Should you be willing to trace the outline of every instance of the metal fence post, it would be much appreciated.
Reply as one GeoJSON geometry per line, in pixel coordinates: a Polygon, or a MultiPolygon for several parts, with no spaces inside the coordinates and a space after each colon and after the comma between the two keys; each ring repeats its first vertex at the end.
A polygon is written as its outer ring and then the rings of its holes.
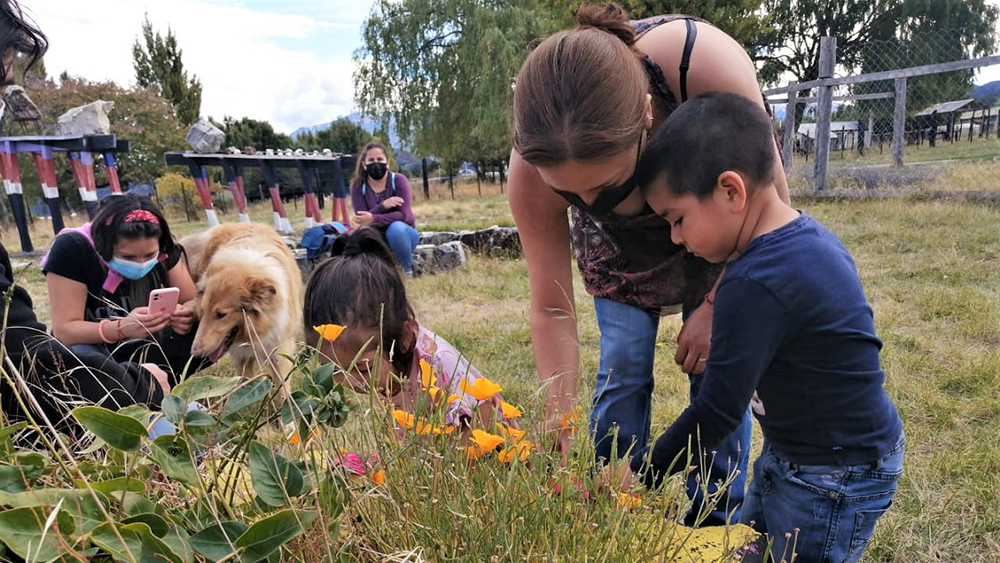
{"type": "Polygon", "coordinates": [[[894,100],[895,104],[894,108],[893,129],[893,162],[896,167],[903,167],[903,150],[906,115],[906,77],[895,78],[894,89],[894,100]]]}
{"type": "MultiPolygon", "coordinates": [[[[784,168],[787,173],[791,168],[794,153],[793,149],[796,124],[795,121],[795,115],[797,107],[798,91],[794,90],[788,92],[788,100],[786,104],[782,153],[784,168]]],[[[793,81],[790,85],[795,84],[793,81]]]]}
{"type": "MultiPolygon", "coordinates": [[[[830,128],[832,113],[833,86],[818,86],[817,101],[816,142],[816,156],[814,164],[814,180],[813,185],[815,190],[822,191],[827,188],[827,178],[830,142],[830,128]]],[[[836,37],[822,37],[820,47],[819,72],[818,79],[832,78],[836,60],[836,37]]]]}

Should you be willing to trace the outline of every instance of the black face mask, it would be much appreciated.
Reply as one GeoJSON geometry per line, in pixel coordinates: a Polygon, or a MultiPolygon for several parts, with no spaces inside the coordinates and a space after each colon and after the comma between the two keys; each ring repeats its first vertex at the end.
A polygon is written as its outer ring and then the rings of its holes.
{"type": "Polygon", "coordinates": [[[380,180],[386,176],[388,169],[387,164],[382,162],[373,162],[367,164],[365,168],[366,174],[369,178],[376,180],[380,180]]]}
{"type": "Polygon", "coordinates": [[[605,216],[611,214],[616,207],[631,195],[638,185],[637,177],[638,165],[642,147],[642,138],[641,135],[636,160],[636,169],[630,177],[621,185],[603,190],[592,204],[586,204],[577,194],[552,188],[554,192],[562,197],[575,207],[593,216],[605,216]]]}

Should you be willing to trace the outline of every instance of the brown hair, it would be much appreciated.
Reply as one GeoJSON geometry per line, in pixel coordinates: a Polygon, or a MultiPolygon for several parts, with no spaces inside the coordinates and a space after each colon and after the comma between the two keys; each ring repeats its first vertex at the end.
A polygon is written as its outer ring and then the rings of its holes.
{"type": "Polygon", "coordinates": [[[407,377],[413,360],[416,335],[411,333],[415,320],[415,314],[407,299],[405,287],[390,250],[383,241],[381,234],[372,227],[362,227],[349,234],[343,234],[336,238],[331,249],[331,258],[318,265],[310,278],[305,291],[303,317],[306,334],[311,333],[311,327],[331,323],[370,331],[381,336],[380,343],[385,354],[393,350],[392,361],[393,367],[400,376],[407,377]]]}
{"type": "Polygon", "coordinates": [[[380,149],[386,155],[388,165],[388,152],[386,148],[382,143],[376,142],[370,142],[365,145],[363,149],[359,151],[355,168],[354,175],[351,181],[351,186],[359,186],[364,183],[367,182],[368,178],[364,162],[368,152],[374,149],[380,149]]]}
{"type": "Polygon", "coordinates": [[[581,7],[577,13],[577,27],[557,33],[545,40],[530,54],[518,74],[514,95],[513,146],[526,161],[535,166],[554,165],[570,160],[586,161],[618,154],[633,147],[645,127],[644,112],[649,86],[647,75],[634,48],[635,36],[626,12],[616,4],[610,3],[603,6],[595,5],[581,7]]]}

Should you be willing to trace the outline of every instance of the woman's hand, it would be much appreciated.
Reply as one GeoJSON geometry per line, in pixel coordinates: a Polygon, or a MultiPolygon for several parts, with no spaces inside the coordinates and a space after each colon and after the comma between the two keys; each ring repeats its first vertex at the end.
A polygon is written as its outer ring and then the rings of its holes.
{"type": "Polygon", "coordinates": [[[605,466],[594,478],[596,491],[599,493],[610,491],[631,492],[638,484],[638,479],[631,470],[628,458],[605,466]]]}
{"type": "Polygon", "coordinates": [[[700,374],[704,372],[709,354],[712,325],[712,307],[704,303],[696,308],[684,323],[677,337],[678,348],[675,357],[675,362],[680,365],[685,373],[700,374]]]}
{"type": "Polygon", "coordinates": [[[397,196],[393,196],[383,201],[382,204],[384,209],[391,209],[403,206],[403,199],[397,196]]]}
{"type": "Polygon", "coordinates": [[[171,323],[171,315],[165,312],[158,314],[151,314],[148,307],[139,307],[130,312],[128,316],[116,323],[119,333],[119,340],[130,338],[146,338],[152,333],[156,333],[165,328],[171,323]]]}
{"type": "Polygon", "coordinates": [[[179,335],[187,335],[191,330],[195,320],[195,312],[184,304],[178,304],[170,316],[170,326],[174,332],[179,335]]]}
{"type": "Polygon", "coordinates": [[[141,367],[147,370],[152,375],[154,379],[160,386],[163,391],[163,395],[165,396],[169,394],[171,390],[168,374],[158,366],[156,364],[148,363],[141,364],[141,367]]]}
{"type": "Polygon", "coordinates": [[[357,227],[370,225],[373,221],[373,217],[371,213],[365,211],[361,211],[356,213],[351,219],[351,224],[357,227]]]}

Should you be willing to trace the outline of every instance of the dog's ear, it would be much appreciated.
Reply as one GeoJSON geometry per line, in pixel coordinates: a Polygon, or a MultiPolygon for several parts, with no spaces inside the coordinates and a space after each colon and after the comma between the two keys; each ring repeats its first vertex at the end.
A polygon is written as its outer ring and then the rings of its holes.
{"type": "Polygon", "coordinates": [[[277,287],[269,280],[261,278],[249,278],[245,283],[242,304],[245,309],[251,309],[258,310],[272,301],[275,297],[277,293],[277,287]]]}

